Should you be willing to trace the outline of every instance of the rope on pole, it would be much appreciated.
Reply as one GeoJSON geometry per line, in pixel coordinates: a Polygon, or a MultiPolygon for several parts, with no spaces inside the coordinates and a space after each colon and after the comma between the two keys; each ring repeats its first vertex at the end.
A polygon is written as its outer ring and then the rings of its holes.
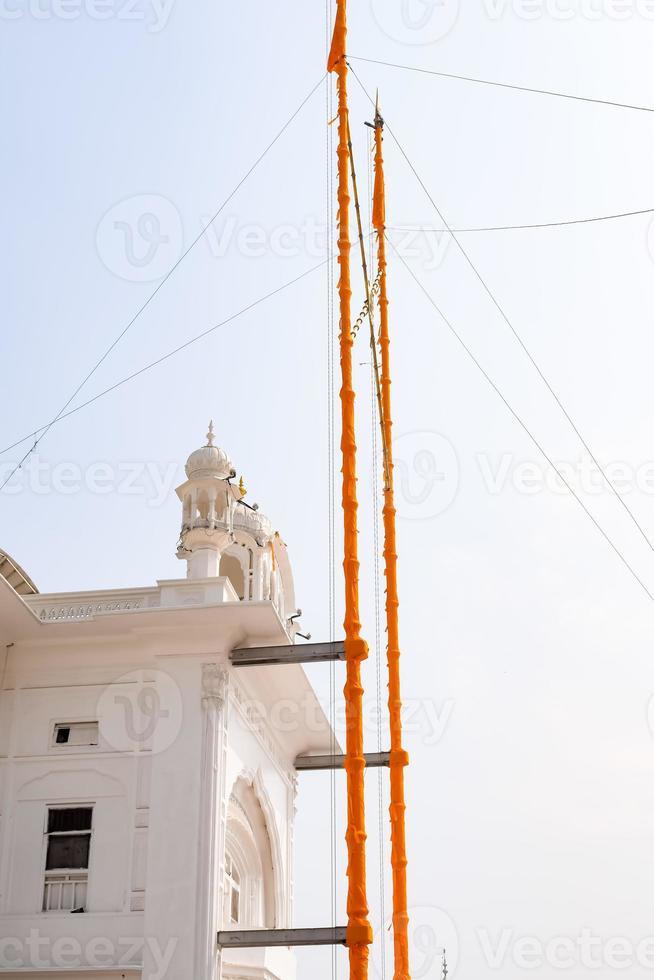
{"type": "Polygon", "coordinates": [[[356,481],[355,396],[352,377],[351,292],[349,265],[350,241],[349,235],[348,128],[346,42],[346,0],[337,0],[336,17],[327,68],[337,76],[338,114],[338,187],[338,257],[340,272],[338,287],[340,311],[340,357],[342,380],[340,395],[342,415],[342,501],[344,517],[345,638],[346,680],[344,691],[346,711],[346,748],[344,764],[347,781],[348,813],[346,836],[348,859],[347,928],[346,939],[349,952],[351,980],[367,980],[369,945],[372,941],[372,931],[368,918],[366,879],[364,774],[365,766],[363,739],[361,661],[367,657],[367,644],[360,634],[358,537],[357,514],[358,507],[356,481]]]}
{"type": "Polygon", "coordinates": [[[399,627],[398,618],[397,561],[392,446],[390,343],[388,322],[387,267],[385,247],[385,193],[382,148],[383,121],[377,104],[375,111],[375,175],[372,222],[377,234],[379,291],[382,412],[387,458],[387,476],[384,488],[383,522],[384,530],[384,559],[386,582],[387,651],[389,679],[388,688],[388,701],[390,720],[390,805],[394,951],[394,980],[409,980],[408,915],[407,911],[405,805],[404,792],[404,768],[408,763],[408,756],[402,746],[399,627]]]}

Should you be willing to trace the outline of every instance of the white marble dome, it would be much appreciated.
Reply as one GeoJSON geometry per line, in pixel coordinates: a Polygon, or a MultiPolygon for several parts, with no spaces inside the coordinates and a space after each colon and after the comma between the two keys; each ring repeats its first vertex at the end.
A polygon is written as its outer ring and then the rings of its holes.
{"type": "Polygon", "coordinates": [[[185,471],[189,480],[203,477],[213,477],[219,479],[225,479],[234,474],[233,465],[226,452],[213,444],[213,423],[210,422],[207,438],[207,444],[191,453],[185,465],[185,471]]]}

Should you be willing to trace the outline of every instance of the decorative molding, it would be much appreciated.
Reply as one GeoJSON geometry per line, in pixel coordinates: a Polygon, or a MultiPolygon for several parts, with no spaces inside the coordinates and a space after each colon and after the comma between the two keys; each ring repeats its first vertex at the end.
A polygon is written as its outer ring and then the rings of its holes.
{"type": "Polygon", "coordinates": [[[296,772],[290,765],[277,743],[270,734],[266,718],[257,708],[252,698],[248,696],[232,675],[230,682],[230,690],[233,696],[232,700],[237,707],[253,733],[257,735],[270,757],[276,764],[280,773],[289,784],[291,784],[296,772]]]}
{"type": "Polygon", "coordinates": [[[202,665],[202,699],[203,703],[214,702],[216,707],[222,707],[225,702],[229,685],[229,673],[225,668],[216,663],[207,663],[202,665]]]}
{"type": "Polygon", "coordinates": [[[289,926],[289,906],[287,900],[288,891],[287,868],[284,860],[278,826],[274,808],[266,786],[262,770],[260,766],[256,770],[246,766],[240,772],[233,781],[230,791],[229,800],[237,805],[238,810],[243,813],[251,833],[255,832],[247,815],[234,793],[234,789],[240,781],[251,789],[262,813],[271,852],[274,899],[273,904],[275,921],[274,928],[284,928],[289,926]]]}
{"type": "Polygon", "coordinates": [[[286,862],[283,860],[280,836],[274,809],[264,781],[262,770],[258,767],[253,780],[252,787],[263,813],[270,844],[273,862],[273,877],[275,892],[275,924],[276,928],[287,927],[291,924],[287,919],[288,907],[286,902],[287,884],[286,876],[287,872],[286,862]]]}
{"type": "Polygon", "coordinates": [[[54,604],[50,606],[41,608],[38,614],[41,621],[84,620],[88,619],[99,613],[122,611],[142,608],[142,600],[126,598],[124,599],[113,599],[108,601],[77,605],[70,605],[66,602],[54,604]]]}

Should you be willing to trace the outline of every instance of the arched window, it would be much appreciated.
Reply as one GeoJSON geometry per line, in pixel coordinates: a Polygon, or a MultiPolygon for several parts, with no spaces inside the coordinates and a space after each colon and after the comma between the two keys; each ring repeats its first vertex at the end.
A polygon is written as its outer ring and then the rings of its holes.
{"type": "Polygon", "coordinates": [[[239,598],[244,600],[245,590],[245,580],[243,567],[238,557],[226,551],[220,558],[219,574],[228,578],[233,586],[239,598]]]}
{"type": "Polygon", "coordinates": [[[277,923],[275,872],[269,834],[264,815],[253,788],[240,778],[236,783],[229,802],[227,817],[223,907],[224,928],[274,928],[277,923]]]}
{"type": "Polygon", "coordinates": [[[231,854],[227,852],[225,864],[225,897],[224,920],[231,925],[237,925],[241,923],[241,874],[231,854]]]}

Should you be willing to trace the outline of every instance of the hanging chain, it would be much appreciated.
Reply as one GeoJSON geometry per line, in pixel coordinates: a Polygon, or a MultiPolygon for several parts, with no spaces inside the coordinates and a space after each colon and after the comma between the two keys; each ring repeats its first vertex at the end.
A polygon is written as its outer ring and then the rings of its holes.
{"type": "Polygon", "coordinates": [[[378,274],[370,288],[370,299],[365,300],[360,313],[356,319],[351,330],[351,336],[354,340],[363,322],[372,314],[371,304],[374,298],[378,295],[380,287],[380,274],[378,274]]]}

